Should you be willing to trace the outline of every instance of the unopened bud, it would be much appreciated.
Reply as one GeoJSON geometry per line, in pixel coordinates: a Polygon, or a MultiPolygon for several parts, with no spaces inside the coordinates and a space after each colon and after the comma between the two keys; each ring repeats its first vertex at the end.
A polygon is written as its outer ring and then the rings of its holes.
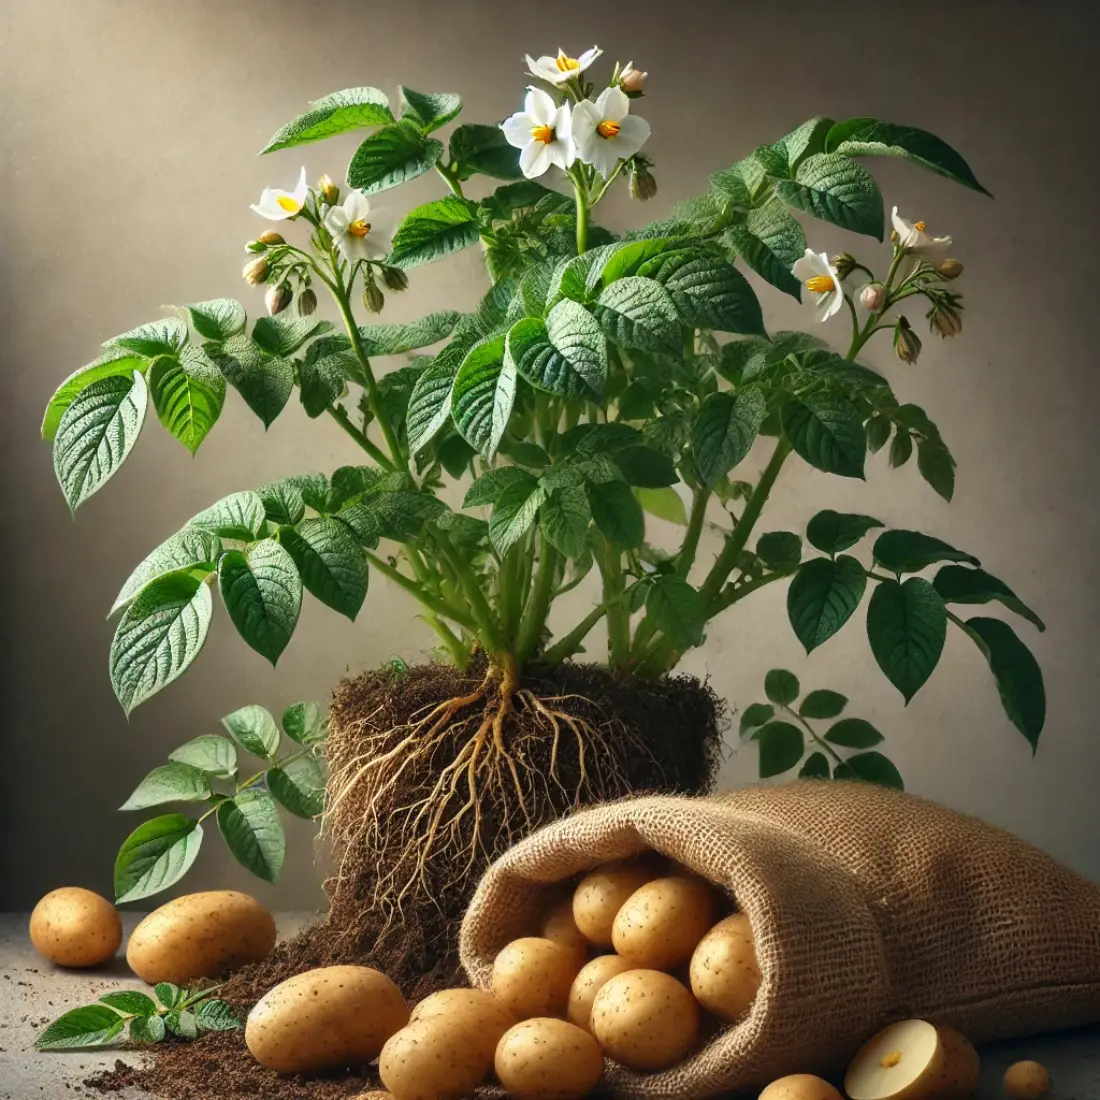
{"type": "Polygon", "coordinates": [[[273,316],[285,310],[290,304],[293,298],[292,290],[287,283],[283,282],[270,286],[265,295],[265,304],[269,315],[273,316]]]}
{"type": "Polygon", "coordinates": [[[884,306],[886,299],[886,289],[879,283],[868,283],[860,290],[859,297],[861,305],[870,312],[879,312],[884,306]]]}
{"type": "Polygon", "coordinates": [[[953,280],[959,277],[963,273],[964,265],[960,262],[954,259],[949,258],[942,261],[936,267],[937,272],[944,280],[953,280]]]}
{"type": "Polygon", "coordinates": [[[258,240],[266,245],[276,245],[285,243],[283,236],[276,231],[269,229],[259,235],[258,240]]]}
{"type": "Polygon", "coordinates": [[[834,257],[833,264],[836,270],[837,278],[842,281],[846,279],[856,268],[857,262],[853,256],[846,252],[843,252],[834,257]]]}
{"type": "Polygon", "coordinates": [[[261,253],[267,250],[267,245],[258,239],[247,242],[245,246],[247,253],[261,253]]]}
{"type": "Polygon", "coordinates": [[[891,243],[896,245],[900,239],[898,232],[896,230],[892,230],[890,234],[889,239],[891,243]]]}
{"type": "Polygon", "coordinates": [[[299,316],[306,317],[312,315],[316,308],[318,303],[317,295],[311,288],[307,287],[298,295],[296,303],[296,309],[299,316]]]}
{"type": "Polygon", "coordinates": [[[327,174],[323,174],[318,182],[318,189],[325,203],[334,206],[339,199],[340,195],[339,189],[331,178],[327,174]]]}
{"type": "Polygon", "coordinates": [[[640,201],[647,201],[656,195],[658,188],[656,179],[647,168],[637,167],[631,171],[629,178],[629,189],[631,197],[640,201]]]}
{"type": "Polygon", "coordinates": [[[382,277],[385,284],[391,291],[400,292],[406,290],[409,284],[408,277],[402,269],[391,266],[384,266],[382,269],[382,277]]]}
{"type": "Polygon", "coordinates": [[[644,92],[644,88],[649,72],[640,71],[634,68],[632,62],[627,64],[620,77],[619,84],[622,90],[630,96],[641,96],[644,92]]]}
{"type": "Polygon", "coordinates": [[[269,267],[266,259],[261,257],[251,261],[243,267],[242,276],[251,286],[258,286],[267,280],[269,273],[269,267]]]}
{"type": "Polygon", "coordinates": [[[922,348],[922,342],[913,330],[905,317],[900,317],[895,325],[893,342],[896,355],[899,360],[908,364],[916,363],[922,348]]]}
{"type": "Polygon", "coordinates": [[[928,315],[931,330],[937,333],[943,338],[948,338],[957,335],[962,330],[962,320],[959,310],[953,306],[943,305],[938,305],[930,311],[928,315]]]}
{"type": "Polygon", "coordinates": [[[384,294],[373,280],[368,280],[364,282],[362,296],[362,300],[365,307],[372,313],[377,313],[381,311],[384,305],[384,294]]]}

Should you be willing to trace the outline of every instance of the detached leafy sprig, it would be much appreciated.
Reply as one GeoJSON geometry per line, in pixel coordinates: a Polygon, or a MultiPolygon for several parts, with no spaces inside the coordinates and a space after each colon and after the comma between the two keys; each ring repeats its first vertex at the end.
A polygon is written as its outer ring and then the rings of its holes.
{"type": "Polygon", "coordinates": [[[117,856],[114,875],[116,902],[138,901],[169,888],[185,874],[197,857],[203,837],[203,822],[213,816],[232,855],[249,871],[268,882],[276,881],[285,859],[286,836],[278,811],[279,806],[296,816],[314,820],[323,808],[325,773],[321,750],[327,731],[327,719],[316,702],[298,702],[287,708],[282,717],[282,730],[292,744],[285,747],[275,718],[261,705],[244,706],[221,720],[230,737],[205,733],[169,753],[169,763],[151,770],[120,809],[124,811],[140,810],[175,802],[206,803],[208,808],[197,818],[174,812],[147,820],[125,839],[117,856]],[[247,778],[239,778],[238,747],[263,761],[263,767],[247,778]],[[217,784],[233,784],[230,791],[217,791],[217,784]]]}
{"type": "Polygon", "coordinates": [[[154,989],[155,999],[140,991],[126,990],[105,994],[96,1003],[70,1010],[49,1025],[36,1040],[35,1048],[42,1051],[83,1049],[106,1046],[119,1040],[128,1027],[128,1041],[145,1044],[163,1042],[169,1035],[184,1041],[193,1041],[206,1032],[235,1030],[241,1025],[228,1002],[210,996],[222,986],[183,989],[171,983],[158,983],[154,989]]]}

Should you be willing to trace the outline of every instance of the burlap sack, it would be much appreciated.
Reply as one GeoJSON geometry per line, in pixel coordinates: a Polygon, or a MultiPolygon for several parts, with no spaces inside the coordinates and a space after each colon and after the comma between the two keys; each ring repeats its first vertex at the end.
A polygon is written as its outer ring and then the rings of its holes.
{"type": "Polygon", "coordinates": [[[804,781],[701,799],[650,797],[601,806],[548,826],[511,849],[491,867],[479,885],[461,929],[460,951],[471,982],[485,989],[496,952],[513,938],[530,933],[548,885],[647,848],[657,849],[723,886],[751,920],[763,982],[750,1014],[673,1070],[644,1076],[609,1063],[605,1082],[611,1094],[624,1100],[693,1100],[757,1087],[790,1072],[835,1072],[876,1029],[898,1018],[919,1017],[958,1028],[975,1043],[1100,1021],[1100,888],[1007,832],[913,796],[858,782],[804,781]]]}

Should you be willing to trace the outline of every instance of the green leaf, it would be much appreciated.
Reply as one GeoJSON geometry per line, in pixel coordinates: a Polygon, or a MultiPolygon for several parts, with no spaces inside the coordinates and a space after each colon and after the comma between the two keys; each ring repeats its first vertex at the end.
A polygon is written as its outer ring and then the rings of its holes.
{"type": "Polygon", "coordinates": [[[330,482],[326,475],[318,473],[295,475],[282,479],[282,483],[288,485],[297,490],[305,505],[319,512],[328,512],[331,493],[330,482]]]}
{"type": "Polygon", "coordinates": [[[628,485],[620,480],[600,483],[586,482],[585,487],[594,521],[597,527],[607,540],[615,546],[625,549],[637,548],[643,543],[645,523],[641,506],[628,485]]]}
{"type": "Polygon", "coordinates": [[[110,609],[109,616],[129,604],[148,583],[170,573],[208,567],[212,569],[220,551],[220,542],[212,532],[201,529],[185,527],[157,547],[138,565],[124,584],[110,609]]]}
{"type": "Polygon", "coordinates": [[[251,542],[261,531],[265,519],[264,506],[259,494],[251,491],[243,491],[228,495],[190,519],[185,527],[206,531],[221,537],[251,542]]]}
{"type": "Polygon", "coordinates": [[[825,779],[829,778],[830,772],[827,756],[820,752],[813,752],[806,760],[799,772],[799,778],[825,779]]]}
{"type": "Polygon", "coordinates": [[[883,741],[885,737],[870,723],[860,718],[846,718],[834,723],[825,735],[825,740],[841,747],[856,749],[867,749],[883,741]]]}
{"type": "Polygon", "coordinates": [[[45,411],[41,427],[41,435],[44,440],[53,441],[62,417],[77,396],[93,383],[108,378],[122,377],[129,381],[135,373],[144,371],[148,364],[144,358],[126,352],[122,349],[110,349],[95,361],[69,375],[52,396],[45,411]]]}
{"type": "MultiPolygon", "coordinates": [[[[522,180],[523,173],[519,166],[519,151],[509,144],[498,126],[470,124],[458,127],[450,137],[450,158],[457,167],[460,178],[465,179],[477,173],[504,180],[522,180]]],[[[497,191],[493,197],[498,207],[501,202],[497,191]]],[[[528,202],[522,205],[532,205],[528,202]]]]}
{"type": "Polygon", "coordinates": [[[1025,605],[1005,583],[980,569],[972,569],[957,565],[945,565],[937,573],[933,581],[934,586],[946,603],[967,604],[982,604],[996,601],[1030,621],[1041,631],[1045,630],[1045,625],[1038,615],[1025,605]]]}
{"type": "Polygon", "coordinates": [[[766,566],[773,570],[785,572],[795,569],[801,560],[802,540],[796,533],[784,531],[777,531],[763,534],[757,542],[755,553],[766,566]]]}
{"type": "Polygon", "coordinates": [[[134,830],[122,844],[115,862],[114,875],[115,900],[117,904],[142,900],[174,885],[192,865],[200,849],[203,833],[201,825],[195,820],[179,814],[168,814],[147,821],[134,830]]]}
{"type": "Polygon", "coordinates": [[[264,351],[277,356],[289,356],[299,350],[308,340],[324,334],[333,328],[331,322],[313,317],[302,317],[283,314],[276,316],[262,317],[255,322],[252,332],[252,340],[264,351]]]}
{"type": "Polygon", "coordinates": [[[852,403],[841,397],[825,392],[810,392],[787,402],[782,408],[782,427],[794,450],[811,465],[825,472],[853,478],[863,478],[866,449],[866,440],[859,411],[852,403]]]}
{"type": "Polygon", "coordinates": [[[628,484],[634,487],[655,489],[669,487],[677,483],[679,479],[672,459],[662,452],[650,447],[639,446],[627,448],[615,454],[614,461],[621,471],[624,479],[628,484]]]}
{"type": "Polygon", "coordinates": [[[611,283],[602,290],[592,311],[607,337],[622,347],[672,351],[680,350],[682,325],[675,304],[665,289],[655,280],[634,276],[628,276],[611,283]]]}
{"type": "Polygon", "coordinates": [[[532,492],[537,482],[532,476],[524,470],[514,466],[505,466],[489,470],[474,481],[468,489],[463,502],[463,507],[474,507],[482,505],[495,504],[505,489],[514,484],[525,483],[532,492]]]}
{"type": "Polygon", "coordinates": [[[748,281],[728,261],[708,253],[679,250],[657,258],[641,266],[638,274],[657,280],[668,293],[681,317],[690,327],[705,328],[728,332],[758,335],[766,335],[760,304],[748,281]]]}
{"type": "Polygon", "coordinates": [[[874,560],[893,573],[917,573],[938,561],[964,562],[977,566],[981,563],[971,555],[955,549],[939,539],[916,531],[900,530],[890,530],[879,536],[872,547],[874,560]]]}
{"type": "Polygon", "coordinates": [[[130,1023],[129,1038],[131,1042],[140,1043],[158,1043],[164,1039],[166,1032],[164,1018],[158,1014],[133,1018],[130,1023]]]}
{"type": "Polygon", "coordinates": [[[282,727],[287,736],[297,743],[301,743],[310,738],[314,738],[322,731],[323,717],[321,710],[317,703],[303,700],[286,708],[282,716],[282,727]]]}
{"type": "Polygon", "coordinates": [[[426,204],[412,210],[399,225],[394,236],[389,261],[394,266],[409,269],[424,263],[432,262],[477,243],[479,239],[479,229],[475,204],[452,195],[426,204]]]}
{"type": "Polygon", "coordinates": [[[186,998],[184,991],[174,984],[166,982],[155,983],[154,992],[157,999],[162,1006],[167,1009],[177,1008],[186,998]]]}
{"type": "Polygon", "coordinates": [[[116,473],[131,451],[141,431],[147,407],[148,391],[143,375],[136,371],[130,377],[116,376],[105,377],[91,383],[75,396],[59,421],[54,441],[53,454],[55,475],[69,505],[74,510],[97,491],[116,473]]]}
{"type": "Polygon", "coordinates": [[[742,737],[749,731],[764,725],[774,717],[774,708],[770,704],[760,703],[752,703],[742,714],[739,725],[739,733],[742,737]]]}
{"type": "Polygon", "coordinates": [[[684,502],[672,487],[655,488],[635,487],[634,494],[645,512],[665,521],[682,526],[687,526],[688,518],[684,502]]]}
{"type": "Polygon", "coordinates": [[[195,1019],[197,1027],[200,1032],[235,1030],[241,1026],[231,1006],[226,1001],[218,999],[210,999],[199,1004],[195,1012],[195,1019]]]}
{"type": "Polygon", "coordinates": [[[946,610],[942,599],[929,582],[919,578],[910,578],[902,584],[893,581],[881,582],[872,596],[867,614],[867,632],[872,651],[882,671],[900,692],[908,703],[932,673],[942,653],[946,634],[946,610]]]}
{"type": "Polygon", "coordinates": [[[245,551],[233,550],[224,555],[219,564],[219,583],[224,603],[238,632],[248,645],[275,665],[290,639],[298,619],[302,593],[302,582],[292,558],[282,546],[270,539],[265,539],[245,551]]]}
{"type": "Polygon", "coordinates": [[[296,565],[306,588],[323,603],[354,621],[365,598],[368,585],[367,565],[362,551],[344,524],[334,519],[322,517],[303,521],[297,528],[283,527],[278,537],[296,565]]]}
{"type": "Polygon", "coordinates": [[[489,521],[489,535],[491,543],[499,556],[503,558],[509,550],[531,527],[541,506],[547,498],[547,491],[535,482],[517,481],[505,488],[497,499],[489,521]]]}
{"type": "Polygon", "coordinates": [[[310,110],[280,128],[260,152],[264,154],[287,148],[298,146],[362,128],[389,124],[394,121],[386,95],[376,88],[362,87],[345,89],[328,95],[312,103],[310,110]]]}
{"type": "Polygon", "coordinates": [[[206,344],[207,353],[226,379],[239,393],[249,407],[261,420],[267,429],[283,410],[294,388],[294,372],[292,364],[285,358],[268,354],[248,337],[239,334],[219,344],[206,344]]]}
{"type": "Polygon", "coordinates": [[[124,1014],[134,1016],[150,1016],[157,1013],[157,1004],[145,994],[135,990],[121,990],[108,993],[100,997],[99,1001],[124,1014]]]}
{"type": "Polygon", "coordinates": [[[459,364],[451,358],[440,356],[419,377],[414,387],[406,415],[406,422],[410,453],[415,455],[428,445],[450,418],[453,387],[459,364]]]}
{"type": "Polygon", "coordinates": [[[801,301],[801,282],[790,272],[794,262],[804,254],[806,247],[805,234],[799,222],[776,200],[749,212],[744,224],[731,229],[728,234],[729,242],[750,268],[769,284],[801,301]]]}
{"type": "Polygon", "coordinates": [[[789,206],[854,232],[870,235],[881,241],[885,230],[882,198],[877,183],[868,171],[845,156],[833,153],[822,153],[810,156],[798,167],[793,181],[783,180],[776,183],[776,194],[789,206]]]}
{"type": "Polygon", "coordinates": [[[878,751],[857,753],[846,760],[846,767],[852,771],[854,778],[904,791],[903,780],[895,765],[878,751]]]}
{"type": "Polygon", "coordinates": [[[236,776],[238,767],[236,749],[231,741],[218,735],[206,734],[195,738],[169,753],[169,760],[193,766],[214,778],[232,779],[236,776]]]}
{"type": "Polygon", "coordinates": [[[772,669],[765,676],[765,692],[769,700],[777,705],[788,706],[796,700],[800,692],[800,687],[797,677],[791,672],[781,669],[772,669]]]}
{"type": "Polygon", "coordinates": [[[119,810],[126,811],[138,810],[180,801],[189,802],[204,801],[212,796],[208,775],[191,764],[173,762],[154,769],[145,777],[119,810]]]}
{"type": "Polygon", "coordinates": [[[664,574],[657,577],[648,587],[645,604],[646,612],[653,625],[665,635],[679,653],[703,643],[703,629],[706,619],[706,612],[700,593],[682,577],[672,574],[664,574]]]}
{"type": "Polygon", "coordinates": [[[712,485],[740,463],[747,455],[767,414],[766,402],[759,387],[751,386],[739,390],[734,394],[727,391],[717,391],[703,401],[692,428],[692,448],[696,466],[701,477],[708,485],[712,485]]]}
{"type": "Polygon", "coordinates": [[[247,318],[245,309],[239,302],[229,299],[214,299],[181,307],[196,332],[207,340],[224,341],[241,332],[245,327],[247,318]]]}
{"type": "Polygon", "coordinates": [[[825,689],[819,689],[810,692],[804,699],[799,709],[799,713],[802,717],[812,719],[826,719],[835,717],[842,712],[848,701],[847,697],[837,692],[825,689]]]}
{"type": "Polygon", "coordinates": [[[348,381],[361,381],[362,377],[358,359],[351,349],[349,340],[341,335],[325,336],[311,343],[299,365],[300,398],[303,407],[310,418],[317,418],[340,398],[348,381]]]}
{"type": "Polygon", "coordinates": [[[1046,707],[1045,688],[1041,669],[1033,655],[1008,624],[993,618],[976,617],[967,620],[965,629],[979,644],[994,676],[1005,713],[1030,744],[1034,754],[1045,723],[1046,707]]]}
{"type": "Polygon", "coordinates": [[[279,525],[285,524],[294,525],[304,517],[305,504],[300,491],[296,486],[285,480],[279,480],[257,490],[262,502],[266,520],[279,525]]]}
{"type": "Polygon", "coordinates": [[[266,775],[266,784],[271,794],[283,807],[296,816],[309,819],[321,814],[324,806],[325,774],[318,760],[310,756],[291,761],[286,766],[269,769],[266,775]]]}
{"type": "Polygon", "coordinates": [[[265,791],[252,788],[240,792],[233,799],[226,799],[219,804],[216,815],[220,831],[230,851],[242,866],[265,881],[275,882],[282,868],[285,856],[286,839],[274,799],[265,791]]]}
{"type": "Polygon", "coordinates": [[[453,333],[462,317],[461,313],[451,310],[433,312],[415,321],[404,324],[359,326],[359,333],[364,352],[368,356],[401,355],[437,343],[453,333]]]}
{"type": "Polygon", "coordinates": [[[279,730],[271,713],[264,707],[255,704],[242,707],[222,719],[222,724],[230,734],[245,750],[262,759],[273,759],[278,749],[280,738],[279,730]]]}
{"type": "Polygon", "coordinates": [[[187,571],[165,574],[149,583],[127,608],[120,620],[110,649],[109,668],[111,682],[118,699],[128,717],[136,706],[175,680],[195,659],[204,644],[212,615],[212,602],[208,586],[187,571]]]}
{"type": "Polygon", "coordinates": [[[827,136],[834,123],[832,119],[819,116],[810,119],[785,137],[783,142],[787,155],[789,169],[794,172],[806,157],[826,151],[827,136]]]}
{"type": "Polygon", "coordinates": [[[104,349],[116,347],[132,351],[150,359],[163,354],[177,354],[187,342],[188,332],[185,324],[177,318],[166,318],[147,323],[105,342],[104,349]]]}
{"type": "Polygon", "coordinates": [[[409,120],[427,132],[440,128],[458,115],[462,108],[462,97],[453,93],[422,93],[400,85],[401,118],[409,120]]]}
{"type": "Polygon", "coordinates": [[[419,534],[425,522],[436,518],[446,511],[446,505],[428,494],[410,491],[370,493],[363,501],[341,511],[338,517],[349,526],[364,546],[375,546],[381,537],[401,542],[408,541],[419,534]]]}
{"type": "Polygon", "coordinates": [[[954,493],[956,463],[949,450],[939,437],[923,437],[917,441],[917,458],[918,470],[923,478],[943,499],[950,502],[954,493]]]}
{"type": "Polygon", "coordinates": [[[867,581],[865,570],[858,560],[848,555],[840,555],[835,559],[817,558],[806,561],[801,565],[788,590],[787,599],[788,616],[794,632],[808,653],[832,636],[847,622],[862,599],[867,581]]]}
{"type": "Polygon", "coordinates": [[[895,435],[889,453],[889,460],[891,468],[899,468],[907,463],[913,452],[913,442],[912,437],[907,430],[899,429],[895,435]]]}
{"type": "Polygon", "coordinates": [[[514,361],[505,355],[505,338],[497,335],[477,345],[468,353],[455,377],[452,396],[452,418],[458,430],[466,440],[489,461],[494,456],[510,419],[516,395],[516,367],[514,361]]]}
{"type": "Polygon", "coordinates": [[[569,299],[564,299],[555,305],[544,322],[530,318],[518,321],[508,332],[505,354],[519,373],[537,388],[565,397],[602,401],[608,374],[607,346],[598,322],[584,307],[569,299]]]}
{"type": "Polygon", "coordinates": [[[849,157],[873,155],[899,157],[914,162],[931,171],[985,194],[990,194],[978,181],[964,159],[952,148],[940,139],[923,130],[864,117],[834,123],[826,138],[826,149],[849,157]]]}
{"type": "Polygon", "coordinates": [[[426,138],[417,124],[408,119],[387,126],[366,139],[359,147],[348,166],[347,185],[371,194],[397,186],[416,178],[430,170],[439,159],[443,151],[442,143],[426,138]]]}
{"type": "Polygon", "coordinates": [[[839,513],[830,509],[819,511],[807,524],[807,540],[817,549],[827,554],[834,555],[853,546],[869,531],[876,528],[881,528],[885,525],[874,518],[860,514],[839,513]]]}
{"type": "Polygon", "coordinates": [[[759,774],[761,778],[769,778],[784,773],[797,765],[802,758],[805,748],[803,732],[797,727],[787,722],[775,721],[767,724],[754,734],[754,739],[759,742],[759,774]]]}
{"type": "Polygon", "coordinates": [[[506,434],[501,441],[499,451],[518,465],[530,469],[543,470],[551,466],[551,459],[545,450],[534,443],[515,439],[506,434]]]}
{"type": "Polygon", "coordinates": [[[226,380],[220,370],[201,349],[190,346],[184,348],[180,356],[159,356],[152,362],[149,372],[149,390],[160,421],[169,432],[194,454],[221,414],[226,392],[226,380]]]}
{"type": "Polygon", "coordinates": [[[591,512],[587,496],[582,488],[575,486],[566,486],[553,491],[540,507],[540,524],[542,532],[553,547],[567,557],[573,559],[581,557],[585,549],[591,517],[591,512]]]}
{"type": "Polygon", "coordinates": [[[102,1046],[110,1043],[120,1034],[125,1025],[125,1020],[116,1012],[105,1005],[90,1005],[70,1010],[50,1024],[36,1039],[35,1046],[36,1050],[71,1050],[102,1046]]]}
{"type": "Polygon", "coordinates": [[[191,1041],[198,1037],[198,1030],[194,1013],[188,1010],[168,1013],[164,1018],[165,1025],[168,1031],[178,1038],[191,1041]]]}
{"type": "Polygon", "coordinates": [[[877,453],[886,443],[889,439],[892,426],[891,421],[885,417],[876,415],[866,422],[865,429],[868,447],[872,453],[877,453]]]}

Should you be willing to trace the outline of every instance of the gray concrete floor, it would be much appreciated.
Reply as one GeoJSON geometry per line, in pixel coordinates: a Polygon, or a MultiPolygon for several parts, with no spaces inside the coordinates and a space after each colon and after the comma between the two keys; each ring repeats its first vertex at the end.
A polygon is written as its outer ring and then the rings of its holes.
{"type": "MultiPolygon", "coordinates": [[[[137,1056],[114,1051],[38,1053],[33,1050],[34,1039],[45,1025],[67,1010],[91,1002],[108,991],[127,988],[144,988],[128,969],[122,956],[93,971],[66,971],[52,966],[37,956],[29,943],[26,915],[0,913],[0,1100],[92,1100],[102,1095],[83,1086],[82,1082],[97,1071],[113,1065],[119,1057],[132,1062],[137,1056]]],[[[990,1045],[982,1049],[983,1081],[979,1096],[990,1100],[1004,1096],[1001,1080],[1005,1069],[1016,1060],[1035,1059],[1048,1066],[1055,1084],[1047,1100],[1100,1100],[1100,1027],[990,1045]]],[[[311,919],[307,914],[281,914],[276,918],[281,936],[290,935],[311,919]]],[[[149,1100],[149,1095],[131,1090],[114,1095],[120,1100],[149,1100]]],[[[125,931],[129,932],[141,914],[124,914],[125,931]]]]}

